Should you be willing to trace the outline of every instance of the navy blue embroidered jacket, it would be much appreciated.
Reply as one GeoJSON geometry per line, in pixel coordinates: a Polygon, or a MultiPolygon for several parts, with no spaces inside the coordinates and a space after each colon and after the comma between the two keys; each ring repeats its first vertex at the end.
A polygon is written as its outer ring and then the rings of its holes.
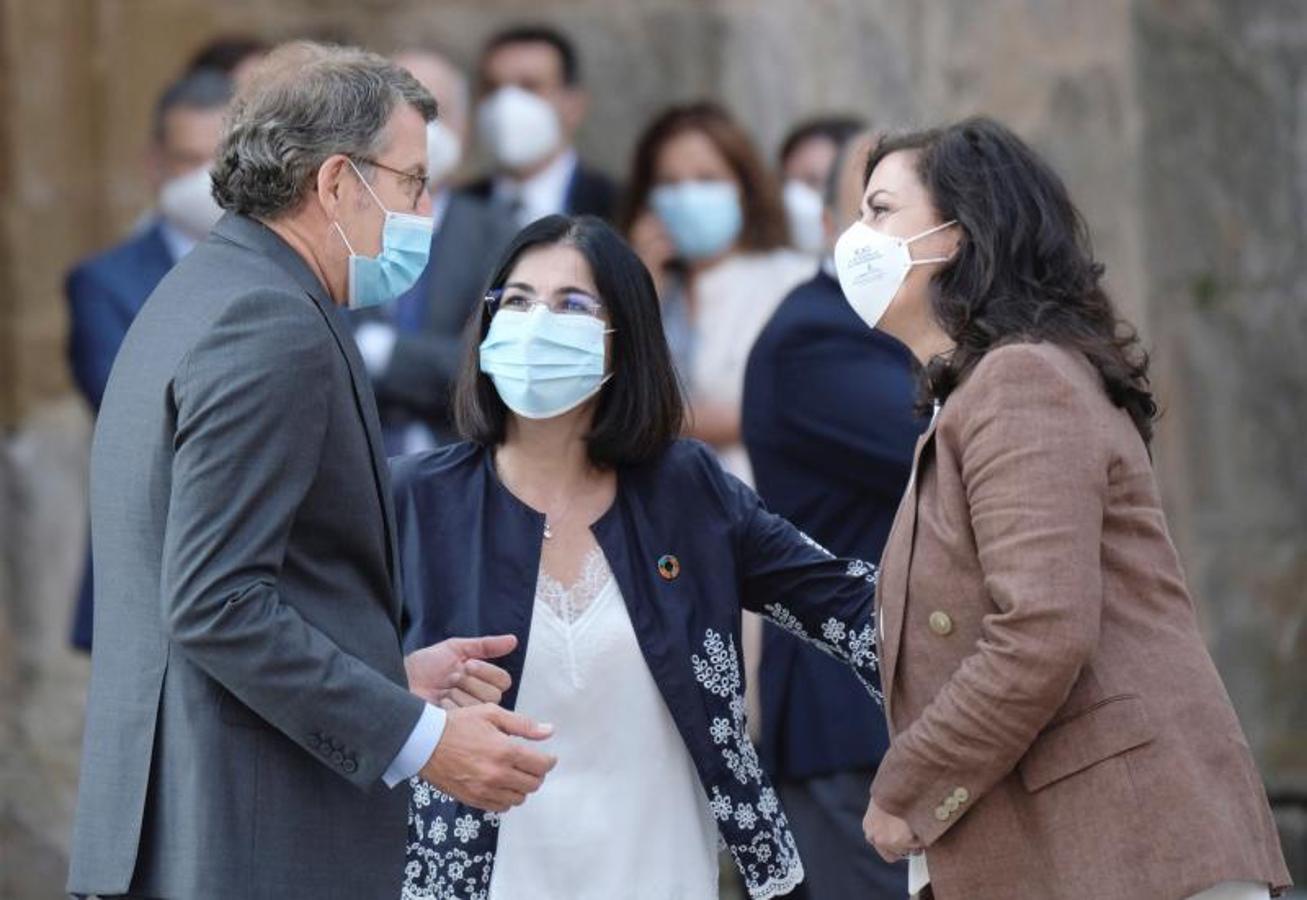
{"type": "MultiPolygon", "coordinates": [[[[677,441],[655,462],[619,469],[616,501],[591,528],[618,583],[643,655],[696,768],[718,826],[754,900],[785,894],[801,881],[804,872],[784,815],[747,736],[739,630],[742,609],[753,610],[847,662],[875,693],[874,611],[875,568],[859,560],[838,560],[783,519],[769,513],[751,489],[723,471],[710,450],[694,441],[677,441]],[[659,561],[670,555],[680,566],[673,579],[670,571],[659,572],[659,561]]],[[[510,633],[519,639],[518,649],[498,662],[515,678],[503,704],[513,709],[527,651],[545,517],[516,499],[497,478],[490,450],[467,443],[395,460],[392,464],[403,590],[410,621],[406,642],[411,649],[450,637],[510,633]]],[[[483,898],[488,893],[499,817],[466,807],[415,779],[404,898],[483,898]]]]}

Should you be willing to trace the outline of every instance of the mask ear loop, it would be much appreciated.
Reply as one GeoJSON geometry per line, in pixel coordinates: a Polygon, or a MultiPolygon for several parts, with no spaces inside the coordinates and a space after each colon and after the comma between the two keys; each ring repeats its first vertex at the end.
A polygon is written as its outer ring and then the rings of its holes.
{"type": "Polygon", "coordinates": [[[357,256],[357,255],[339,223],[337,220],[333,220],[332,224],[344,242],[351,256],[357,256]]]}
{"type": "MultiPolygon", "coordinates": [[[[371,196],[374,201],[383,212],[388,216],[392,214],[380,200],[351,158],[346,157],[347,161],[353,170],[356,176],[371,196]]],[[[358,255],[347,238],[338,220],[333,220],[332,224],[340,235],[352,257],[358,255]]]]}
{"type": "MultiPolygon", "coordinates": [[[[910,238],[904,240],[904,246],[909,245],[919,239],[933,234],[953,225],[957,224],[957,220],[949,220],[949,221],[933,227],[922,232],[910,238]]],[[[951,256],[939,257],[915,259],[911,259],[909,264],[914,266],[916,265],[936,263],[945,263],[951,261],[951,256]]]]}
{"type": "Polygon", "coordinates": [[[389,216],[393,212],[387,208],[361,173],[352,159],[348,157],[346,157],[355,174],[376,203],[383,212],[389,216]]]}

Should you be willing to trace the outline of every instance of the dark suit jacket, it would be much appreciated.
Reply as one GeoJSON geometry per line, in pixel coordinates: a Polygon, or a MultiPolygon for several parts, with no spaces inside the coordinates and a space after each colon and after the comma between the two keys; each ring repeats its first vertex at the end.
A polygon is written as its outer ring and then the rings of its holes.
{"type": "MultiPolygon", "coordinates": [[[[175,263],[156,220],[150,227],[115,246],[78,264],[67,277],[65,287],[70,319],[68,355],[75,382],[93,412],[98,412],[111,367],[128,328],[146,299],[175,263]]],[[[73,646],[89,651],[92,643],[92,575],[88,548],[85,571],[75,609],[71,638],[73,646]]]]}
{"type": "MultiPolygon", "coordinates": [[[[578,162],[568,193],[564,212],[569,215],[594,215],[611,222],[615,218],[620,197],[620,188],[616,182],[601,172],[578,162]]],[[[464,188],[468,193],[488,201],[492,197],[494,180],[487,175],[472,182],[464,188]]]]}
{"type": "Polygon", "coordinates": [[[387,371],[372,379],[383,424],[401,426],[415,420],[425,422],[442,441],[453,438],[449,395],[464,353],[463,333],[469,316],[478,309],[490,276],[516,229],[480,199],[458,192],[451,194],[443,220],[433,236],[429,264],[413,288],[397,300],[391,310],[372,308],[352,314],[355,322],[380,321],[397,323],[399,333],[387,371]],[[395,321],[394,310],[404,309],[404,319],[420,324],[415,330],[395,321]]]}
{"type": "Polygon", "coordinates": [[[419,719],[424,704],[407,690],[400,641],[393,513],[375,406],[356,346],[320,283],[297,253],[259,222],[229,213],[163,280],[130,327],[106,387],[91,453],[91,515],[97,585],[96,634],[69,883],[70,892],[195,898],[398,897],[404,862],[407,790],[388,791],[379,781],[419,719]]]}
{"type": "MultiPolygon", "coordinates": [[[[746,372],[742,426],[759,496],[773,509],[839,555],[878,560],[909,473],[914,442],[926,423],[912,414],[913,389],[909,351],[891,337],[868,328],[849,307],[835,279],[821,271],[786,297],[754,345],[746,372]]],[[[761,757],[778,778],[792,780],[877,766],[889,742],[882,714],[848,669],[768,623],[764,627],[763,658],[759,675],[762,716],[761,757]]]]}

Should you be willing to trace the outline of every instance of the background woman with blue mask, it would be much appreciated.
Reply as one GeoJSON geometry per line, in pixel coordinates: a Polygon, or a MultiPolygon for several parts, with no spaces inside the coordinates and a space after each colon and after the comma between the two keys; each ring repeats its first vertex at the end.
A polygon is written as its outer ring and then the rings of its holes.
{"type": "Polygon", "coordinates": [[[691,409],[689,433],[714,446],[727,470],[751,484],[747,457],[739,440],[744,370],[750,348],[775,309],[792,288],[813,274],[813,260],[788,248],[789,236],[779,189],[747,133],[723,108],[711,103],[697,103],[668,109],[646,129],[635,151],[623,227],[656,281],[672,352],[686,388],[691,409]]]}
{"type": "Polygon", "coordinates": [[[415,646],[431,635],[513,633],[518,648],[500,662],[513,679],[502,704],[536,715],[554,727],[548,750],[559,759],[542,791],[501,816],[474,811],[418,780],[414,784],[405,896],[596,899],[638,895],[656,900],[716,898],[718,838],[727,844],[752,898],[787,894],[804,874],[784,813],[747,736],[741,656],[741,610],[761,612],[848,663],[870,686],[875,672],[873,606],[875,567],[858,560],[837,560],[784,520],[775,516],[699,442],[680,439],[683,408],[651,278],[632,249],[598,218],[552,216],[528,226],[504,254],[483,307],[469,324],[469,350],[455,396],[456,419],[466,442],[393,462],[401,577],[415,646]]]}

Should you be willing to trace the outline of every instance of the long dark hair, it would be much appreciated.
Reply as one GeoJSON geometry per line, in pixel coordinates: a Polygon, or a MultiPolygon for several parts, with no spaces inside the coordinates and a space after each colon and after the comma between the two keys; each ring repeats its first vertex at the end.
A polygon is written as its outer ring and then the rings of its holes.
{"type": "Polygon", "coordinates": [[[724,107],[708,100],[668,107],[648,125],[637,143],[618,225],[628,235],[636,220],[648,207],[649,196],[654,187],[659,154],[667,143],[686,132],[699,132],[708,138],[725,159],[739,183],[744,224],[739,237],[740,247],[746,251],[769,251],[789,243],[788,225],[779,187],[747,132],[724,107]]]}
{"type": "MultiPolygon", "coordinates": [[[[564,244],[576,248],[589,263],[601,301],[608,311],[612,337],[611,380],[600,392],[592,428],[586,439],[589,458],[596,465],[608,467],[649,461],[662,453],[681,432],[684,416],[682,397],[663,330],[659,305],[650,273],[630,247],[610,226],[596,217],[553,215],[536,221],[520,231],[503,254],[487,287],[487,292],[503,288],[520,258],[531,249],[564,244]]],[[[495,446],[505,441],[508,412],[491,379],[480,371],[479,347],[489,329],[490,317],[484,307],[475,312],[468,325],[465,353],[454,393],[454,420],[462,438],[487,446],[495,446]]]]}
{"type": "Polygon", "coordinates": [[[1119,316],[1101,284],[1104,267],[1093,258],[1086,225],[1058,175],[1009,129],[990,119],[978,116],[948,127],[883,138],[868,157],[864,186],[879,162],[892,153],[907,151],[916,154],[915,169],[942,221],[957,220],[964,235],[955,257],[931,279],[931,304],[936,319],[957,348],[929,362],[924,369],[924,403],[946,398],[992,348],[1016,341],[1046,341],[1080,351],[1097,369],[1110,400],[1128,413],[1146,445],[1151,440],[1157,407],[1148,382],[1148,358],[1133,327],[1119,316]]]}

